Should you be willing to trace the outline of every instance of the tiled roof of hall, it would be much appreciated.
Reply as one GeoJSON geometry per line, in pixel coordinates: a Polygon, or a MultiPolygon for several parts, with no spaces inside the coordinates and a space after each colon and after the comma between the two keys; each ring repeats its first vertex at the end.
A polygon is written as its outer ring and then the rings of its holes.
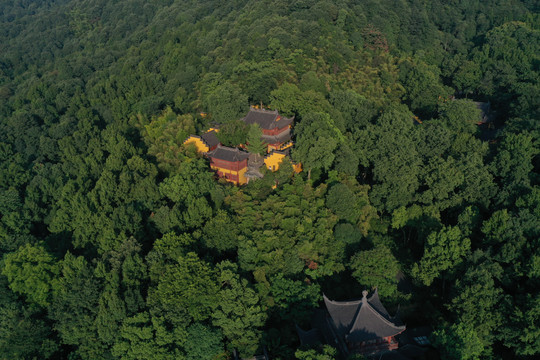
{"type": "Polygon", "coordinates": [[[211,130],[211,131],[205,133],[201,135],[202,140],[203,139],[207,146],[208,146],[211,148],[219,144],[220,142],[216,135],[216,131],[215,130],[211,130]]]}
{"type": "Polygon", "coordinates": [[[277,110],[273,110],[257,109],[251,107],[247,115],[242,119],[245,123],[249,125],[257,123],[262,129],[269,130],[276,128],[282,128],[289,125],[294,121],[294,117],[290,118],[287,118],[280,116],[277,110]]]}
{"type": "Polygon", "coordinates": [[[330,300],[323,295],[326,306],[338,333],[349,341],[357,342],[397,335],[406,329],[398,316],[391,317],[382,304],[379,299],[377,290],[369,299],[367,296],[367,291],[364,291],[362,300],[340,302],[330,300]]]}
{"type": "Polygon", "coordinates": [[[218,145],[216,149],[207,153],[208,157],[226,161],[233,162],[237,162],[245,160],[249,157],[250,154],[248,152],[242,151],[237,148],[233,148],[220,145],[218,145]]]}

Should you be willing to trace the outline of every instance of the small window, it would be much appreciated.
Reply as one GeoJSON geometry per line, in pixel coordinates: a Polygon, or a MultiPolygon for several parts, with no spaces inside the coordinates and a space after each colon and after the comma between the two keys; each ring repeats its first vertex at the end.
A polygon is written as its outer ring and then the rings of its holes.
{"type": "Polygon", "coordinates": [[[414,337],[414,340],[420,345],[426,345],[430,344],[429,340],[428,340],[427,336],[420,336],[418,337],[414,337]]]}

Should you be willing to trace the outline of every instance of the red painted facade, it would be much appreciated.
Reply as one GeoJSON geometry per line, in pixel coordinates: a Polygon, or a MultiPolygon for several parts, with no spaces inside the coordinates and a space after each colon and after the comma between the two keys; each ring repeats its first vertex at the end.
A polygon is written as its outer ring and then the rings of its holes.
{"type": "Polygon", "coordinates": [[[289,126],[286,126],[282,128],[276,128],[268,130],[266,129],[262,129],[263,135],[274,136],[281,133],[289,128],[289,126]]]}
{"type": "Polygon", "coordinates": [[[218,170],[217,173],[217,174],[220,178],[224,178],[231,181],[238,182],[239,182],[239,177],[237,174],[225,173],[222,172],[218,170]]]}
{"type": "Polygon", "coordinates": [[[348,343],[347,345],[349,350],[354,352],[366,354],[375,353],[387,350],[396,350],[398,347],[398,341],[393,335],[389,337],[374,339],[369,341],[365,341],[360,343],[348,343]]]}
{"type": "Polygon", "coordinates": [[[242,169],[247,167],[247,159],[241,160],[243,161],[232,162],[224,160],[213,158],[211,158],[211,165],[221,168],[234,171],[239,171],[242,169]]]}

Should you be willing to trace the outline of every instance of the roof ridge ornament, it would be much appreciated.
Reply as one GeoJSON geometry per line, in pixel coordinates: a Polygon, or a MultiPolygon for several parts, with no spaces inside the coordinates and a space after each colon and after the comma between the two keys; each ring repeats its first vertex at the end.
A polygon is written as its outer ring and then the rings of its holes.
{"type": "Polygon", "coordinates": [[[368,291],[367,290],[363,290],[362,293],[363,296],[362,301],[364,302],[368,301],[367,300],[368,291]]]}

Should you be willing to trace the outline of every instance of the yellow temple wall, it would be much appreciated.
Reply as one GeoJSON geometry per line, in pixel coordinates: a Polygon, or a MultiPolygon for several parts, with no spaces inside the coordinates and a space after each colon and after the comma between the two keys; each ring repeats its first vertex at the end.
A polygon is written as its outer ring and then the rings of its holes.
{"type": "Polygon", "coordinates": [[[268,169],[273,170],[271,171],[276,171],[279,169],[279,165],[285,156],[285,154],[274,152],[272,153],[271,153],[265,157],[264,162],[268,169]]]}
{"type": "Polygon", "coordinates": [[[194,143],[196,147],[198,152],[207,152],[210,150],[209,148],[203,141],[199,136],[198,136],[193,135],[184,141],[184,145],[191,144],[189,143],[194,143]]]}

